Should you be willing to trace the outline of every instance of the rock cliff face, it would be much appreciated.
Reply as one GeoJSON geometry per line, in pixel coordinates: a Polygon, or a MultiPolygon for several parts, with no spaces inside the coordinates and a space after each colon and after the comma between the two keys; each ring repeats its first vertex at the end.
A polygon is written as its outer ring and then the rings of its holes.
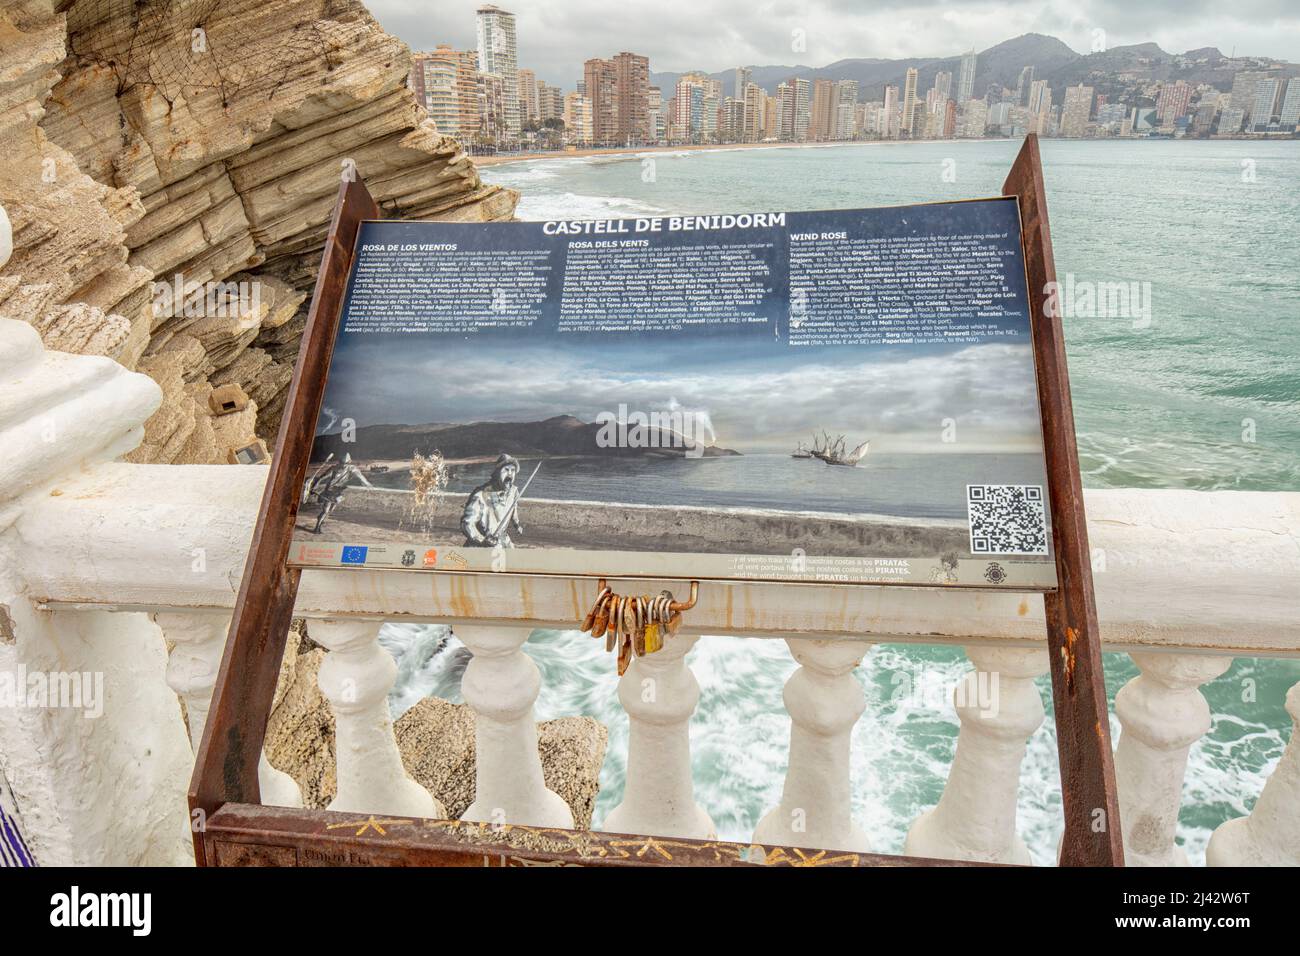
{"type": "Polygon", "coordinates": [[[9,0],[0,11],[0,138],[7,150],[0,172],[0,201],[14,224],[14,255],[0,273],[0,315],[30,321],[51,349],[109,356],[156,379],[166,397],[133,461],[223,463],[230,449],[251,442],[254,432],[273,442],[305,321],[306,307],[340,177],[357,172],[389,216],[483,221],[511,218],[517,195],[483,183],[455,140],[441,136],[406,88],[410,51],[381,30],[358,0],[9,0]],[[234,383],[252,400],[245,410],[217,416],[207,406],[213,387],[234,383]]]}

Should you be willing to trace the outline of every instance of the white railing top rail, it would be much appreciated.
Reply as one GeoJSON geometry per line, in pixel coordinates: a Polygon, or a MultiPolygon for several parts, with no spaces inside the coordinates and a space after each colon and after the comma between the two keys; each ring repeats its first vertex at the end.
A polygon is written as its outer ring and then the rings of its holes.
{"type": "MultiPolygon", "coordinates": [[[[1102,638],[1108,650],[1190,650],[1238,655],[1300,656],[1296,582],[1300,577],[1300,493],[1097,490],[1086,493],[1102,638]]],[[[22,569],[34,599],[48,607],[221,610],[233,608],[266,474],[264,466],[140,466],[111,462],[28,496],[16,522],[32,564],[22,569]]],[[[698,606],[686,618],[692,633],[782,637],[796,633],[924,643],[1019,644],[1043,641],[1042,600],[1034,595],[926,588],[759,586],[702,582],[698,606]]],[[[456,576],[399,571],[311,570],[303,572],[297,612],[306,617],[351,616],[411,621],[470,621],[573,628],[595,596],[595,581],[498,575],[456,576]]]]}

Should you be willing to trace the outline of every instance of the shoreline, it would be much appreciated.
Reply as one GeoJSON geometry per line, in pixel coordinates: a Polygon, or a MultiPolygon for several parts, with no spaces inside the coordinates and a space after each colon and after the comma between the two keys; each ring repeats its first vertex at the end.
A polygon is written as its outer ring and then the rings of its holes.
{"type": "MultiPolygon", "coordinates": [[[[977,138],[914,140],[862,140],[794,143],[790,142],[662,145],[636,147],[586,148],[571,150],[558,150],[487,156],[471,156],[474,165],[481,168],[533,161],[599,157],[604,156],[612,159],[633,157],[654,153],[700,152],[770,149],[812,149],[846,147],[892,147],[918,145],[1017,142],[1014,137],[983,137],[977,138]]],[[[1232,141],[1295,141],[1296,137],[1240,136],[1220,136],[1188,138],[1177,140],[1160,137],[1068,138],[1065,142],[1131,142],[1153,139],[1160,142],[1205,142],[1216,143],[1232,141]]],[[[1064,138],[1054,137],[1044,142],[1055,142],[1064,138]]]]}
{"type": "Polygon", "coordinates": [[[691,144],[671,146],[658,146],[599,148],[547,151],[496,156],[470,156],[476,167],[497,166],[530,161],[597,157],[604,156],[612,158],[634,157],[649,153],[706,152],[765,149],[818,149],[822,148],[899,146],[932,143],[1010,142],[1010,139],[983,138],[964,140],[864,140],[818,143],[792,143],[786,142],[718,144],[691,144]]]}
{"type": "MultiPolygon", "coordinates": [[[[968,525],[959,517],[919,516],[896,515],[880,512],[838,512],[751,506],[727,506],[656,504],[585,499],[525,498],[522,503],[588,510],[609,509],[623,510],[632,509],[664,513],[696,515],[703,518],[719,515],[731,517],[797,519],[815,521],[839,521],[874,524],[889,524],[918,529],[965,529],[968,525]]],[[[363,495],[373,492],[389,495],[414,495],[413,489],[382,486],[367,488],[350,485],[347,493],[363,495]]],[[[432,493],[436,499],[462,503],[469,492],[439,490],[432,493]]]]}

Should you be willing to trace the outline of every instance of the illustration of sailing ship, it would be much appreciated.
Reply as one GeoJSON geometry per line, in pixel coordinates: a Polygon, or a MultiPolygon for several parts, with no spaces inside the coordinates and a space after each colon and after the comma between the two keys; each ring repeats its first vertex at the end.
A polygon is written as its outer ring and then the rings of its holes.
{"type": "Polygon", "coordinates": [[[845,455],[842,437],[837,444],[834,451],[824,459],[829,465],[856,466],[867,453],[870,444],[869,440],[858,445],[845,455]]]}
{"type": "Polygon", "coordinates": [[[808,459],[812,458],[812,454],[804,445],[802,441],[799,441],[794,452],[791,455],[792,458],[803,459],[808,459]]]}
{"type": "Polygon", "coordinates": [[[841,435],[832,442],[828,433],[823,430],[820,436],[814,433],[814,446],[804,455],[795,454],[791,457],[813,457],[832,465],[847,466],[856,466],[868,452],[870,441],[862,442],[850,451],[846,451],[845,435],[841,435]]]}

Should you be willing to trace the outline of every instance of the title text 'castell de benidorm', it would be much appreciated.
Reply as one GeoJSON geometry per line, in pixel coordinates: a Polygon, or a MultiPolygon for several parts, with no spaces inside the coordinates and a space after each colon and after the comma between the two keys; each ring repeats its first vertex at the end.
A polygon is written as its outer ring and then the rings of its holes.
{"type": "Polygon", "coordinates": [[[543,226],[544,235],[615,234],[712,230],[739,228],[771,228],[785,225],[785,213],[759,213],[755,214],[736,214],[662,217],[645,217],[633,219],[562,221],[546,221],[543,226]]]}

